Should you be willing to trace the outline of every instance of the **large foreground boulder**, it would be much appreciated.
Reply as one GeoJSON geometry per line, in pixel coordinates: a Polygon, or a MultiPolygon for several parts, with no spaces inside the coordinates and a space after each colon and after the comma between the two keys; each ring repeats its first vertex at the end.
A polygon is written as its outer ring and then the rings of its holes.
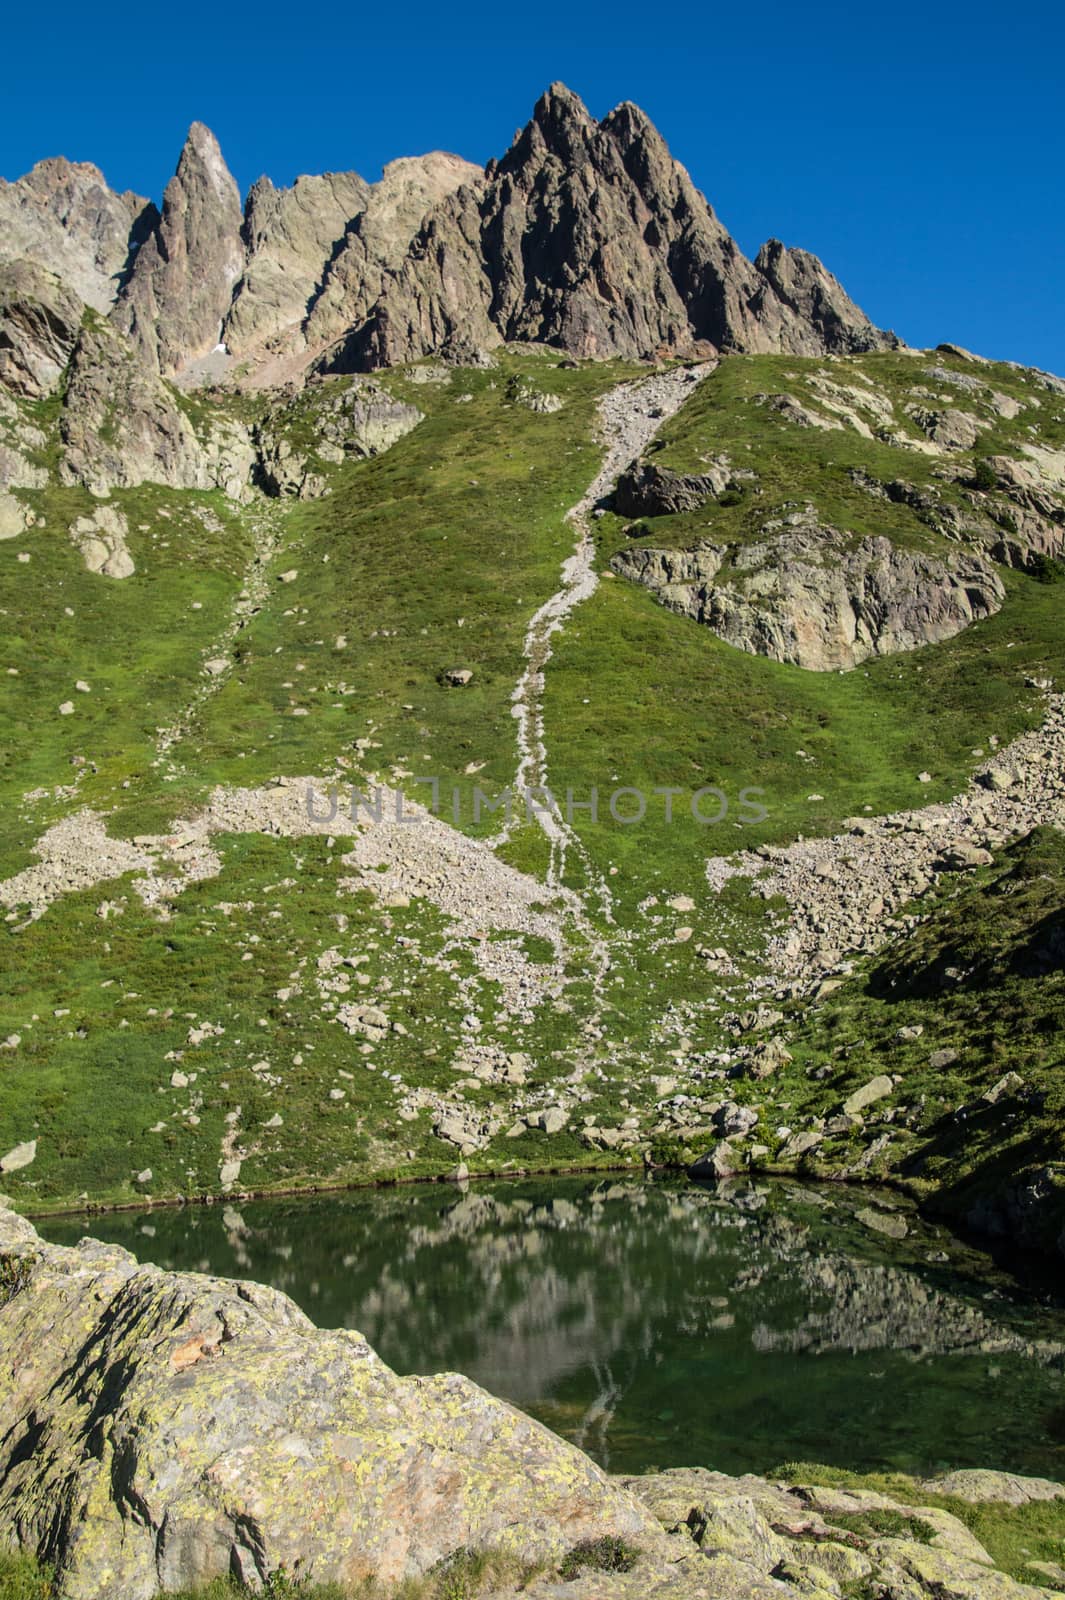
{"type": "Polygon", "coordinates": [[[0,1209],[0,1542],[13,1542],[58,1565],[63,1600],[138,1600],[231,1573],[256,1584],[276,1569],[354,1585],[374,1574],[386,1583],[419,1575],[461,1548],[509,1548],[526,1560],[558,1559],[577,1542],[609,1534],[656,1538],[654,1517],[575,1448],[459,1375],[399,1379],[355,1331],[320,1332],[284,1295],[264,1287],[141,1266],[125,1251],[89,1240],[71,1250],[45,1245],[29,1224],[0,1209]]]}

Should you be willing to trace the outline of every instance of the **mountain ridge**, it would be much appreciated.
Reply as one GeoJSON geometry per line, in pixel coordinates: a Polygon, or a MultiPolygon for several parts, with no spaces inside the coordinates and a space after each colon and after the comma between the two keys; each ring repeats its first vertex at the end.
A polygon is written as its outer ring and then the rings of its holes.
{"type": "MultiPolygon", "coordinates": [[[[809,354],[890,347],[898,341],[874,327],[815,256],[770,241],[752,263],[744,256],[642,110],[625,101],[596,123],[578,96],[557,82],[546,91],[504,155],[481,168],[440,151],[390,162],[375,185],[353,173],[302,175],[287,189],[260,178],[242,198],[214,135],[194,121],[160,206],[110,192],[97,168],[55,160],[0,190],[0,259],[26,254],[61,277],[133,343],[141,361],[164,376],[201,378],[197,365],[225,353],[262,366],[270,353],[297,356],[291,372],[369,370],[428,355],[474,356],[511,341],[545,342],[582,358],[710,354],[717,348],[809,354]]],[[[212,378],[226,368],[217,360],[203,369],[212,378]]]]}

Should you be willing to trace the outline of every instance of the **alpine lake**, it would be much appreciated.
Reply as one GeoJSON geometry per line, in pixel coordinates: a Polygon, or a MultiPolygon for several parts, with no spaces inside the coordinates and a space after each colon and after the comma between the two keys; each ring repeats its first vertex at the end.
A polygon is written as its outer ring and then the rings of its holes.
{"type": "Polygon", "coordinates": [[[48,1240],[70,1245],[89,1232],[162,1267],[259,1281],[286,1292],[319,1326],[357,1329],[400,1374],[460,1370],[580,1446],[609,1471],[634,1472],[684,1465],[763,1473],[786,1461],[811,1461],[858,1470],[927,1474],[964,1467],[986,1467],[1065,1480],[1065,1301],[1051,1284],[1008,1272],[892,1195],[770,1181],[702,1187],[677,1181],[577,1177],[405,1187],[47,1220],[37,1225],[48,1240]]]}

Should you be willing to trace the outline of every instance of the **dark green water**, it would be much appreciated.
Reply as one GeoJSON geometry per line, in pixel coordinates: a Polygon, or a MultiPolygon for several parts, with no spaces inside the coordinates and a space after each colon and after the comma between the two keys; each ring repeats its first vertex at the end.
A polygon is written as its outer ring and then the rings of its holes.
{"type": "Polygon", "coordinates": [[[987,1466],[1065,1479],[1065,1311],[1029,1295],[947,1234],[869,1197],[769,1183],[714,1191],[676,1184],[571,1179],[456,1188],[439,1186],[45,1223],[41,1232],[63,1244],[90,1230],[166,1267],[253,1278],[287,1291],[319,1325],[359,1328],[389,1364],[402,1373],[458,1369],[525,1409],[616,1471],[683,1465],[762,1471],[789,1458],[922,1473],[963,1466],[987,1466]],[[905,1217],[906,1238],[892,1240],[873,1224],[884,1217],[896,1228],[905,1217]]]}

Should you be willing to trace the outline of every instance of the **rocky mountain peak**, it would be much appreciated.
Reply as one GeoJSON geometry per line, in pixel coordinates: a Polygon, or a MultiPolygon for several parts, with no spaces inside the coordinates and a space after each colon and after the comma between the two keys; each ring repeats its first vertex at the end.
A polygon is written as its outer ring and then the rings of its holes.
{"type": "Polygon", "coordinates": [[[239,190],[226,164],[217,138],[205,124],[195,120],[190,126],[179,160],[174,180],[192,191],[202,182],[207,182],[222,204],[231,204],[234,199],[240,205],[239,190]]]}
{"type": "Polygon", "coordinates": [[[582,100],[564,85],[556,82],[537,101],[530,121],[518,135],[508,154],[500,164],[501,168],[518,165],[527,160],[533,151],[545,151],[565,162],[575,162],[585,158],[589,141],[594,138],[597,126],[582,100]]]}
{"type": "Polygon", "coordinates": [[[264,345],[273,350],[300,344],[302,325],[324,278],[328,264],[340,250],[346,234],[365,207],[371,189],[356,172],[297,177],[291,188],[279,188],[267,177],[260,178],[248,193],[242,230],[246,262],[224,325],[223,340],[231,354],[245,357],[264,345]]]}
{"type": "Polygon", "coordinates": [[[150,363],[165,374],[176,374],[189,362],[205,356],[221,341],[224,319],[244,265],[243,212],[239,190],[224,161],[218,142],[204,123],[192,123],[175,174],[166,187],[161,221],[146,245],[139,252],[115,313],[116,322],[150,363]]]}
{"type": "Polygon", "coordinates": [[[40,161],[25,176],[12,183],[0,178],[0,260],[26,259],[55,274],[86,303],[103,312],[113,303],[131,254],[158,223],[158,212],[151,202],[132,193],[118,194],[111,190],[98,166],[57,157],[40,161]]]}
{"type": "Polygon", "coordinates": [[[421,156],[397,158],[386,166],[378,183],[370,187],[363,207],[325,269],[322,286],[310,308],[305,331],[308,346],[319,351],[343,339],[344,345],[336,359],[346,363],[348,345],[357,346],[369,315],[385,286],[402,268],[411,251],[412,244],[427,217],[448,215],[452,198],[467,190],[474,210],[484,177],[482,169],[451,153],[436,151],[421,156]]]}
{"type": "MultiPolygon", "coordinates": [[[[838,351],[858,351],[875,347],[870,338],[875,332],[865,315],[849,297],[843,287],[816,256],[805,250],[787,247],[778,239],[770,239],[761,247],[755,260],[755,268],[764,278],[774,297],[806,331],[807,344],[798,353],[817,354],[820,348],[838,351]]],[[[892,335],[878,335],[879,341],[888,344],[895,342],[892,335]]]]}
{"type": "Polygon", "coordinates": [[[597,123],[577,95],[556,83],[538,100],[532,117],[500,162],[489,164],[479,194],[454,194],[431,212],[402,264],[388,273],[375,306],[345,344],[344,365],[372,367],[435,353],[458,355],[505,341],[524,340],[554,344],[584,357],[706,354],[710,348],[806,353],[874,348],[887,341],[814,258],[767,256],[764,271],[740,251],[644,112],[626,102],[597,123]]]}
{"type": "Polygon", "coordinates": [[[95,167],[58,160],[43,163],[17,185],[0,184],[0,259],[25,257],[55,274],[91,304],[105,310],[115,299],[114,322],[152,371],[190,383],[225,374],[233,357],[256,385],[298,381],[309,366],[331,371],[370,369],[435,353],[466,360],[507,340],[550,343],[581,357],[701,356],[719,350],[819,353],[877,348],[891,340],[874,327],[817,258],[771,239],[753,263],[739,249],[645,112],[625,101],[598,122],[577,94],[558,81],[545,90],[506,154],[483,170],[445,151],[395,160],[371,186],[352,171],[301,177],[287,190],[262,177],[243,202],[216,139],[204,122],[191,124],[160,213],[134,196],[114,196],[95,167]]]}
{"type": "Polygon", "coordinates": [[[602,121],[601,127],[623,150],[635,146],[647,146],[668,155],[667,147],[660,133],[646,113],[632,102],[626,100],[610,111],[602,121]]]}
{"type": "Polygon", "coordinates": [[[363,235],[371,226],[381,238],[388,231],[401,231],[406,245],[428,212],[463,186],[479,186],[483,178],[482,169],[456,155],[439,150],[420,156],[398,158],[387,164],[378,183],[373,186],[361,224],[363,235]]]}
{"type": "Polygon", "coordinates": [[[673,158],[663,137],[646,113],[631,102],[623,102],[603,119],[601,128],[616,150],[625,169],[647,200],[675,206],[679,200],[686,209],[696,196],[701,210],[712,214],[710,207],[694,187],[685,168],[673,158]]]}

